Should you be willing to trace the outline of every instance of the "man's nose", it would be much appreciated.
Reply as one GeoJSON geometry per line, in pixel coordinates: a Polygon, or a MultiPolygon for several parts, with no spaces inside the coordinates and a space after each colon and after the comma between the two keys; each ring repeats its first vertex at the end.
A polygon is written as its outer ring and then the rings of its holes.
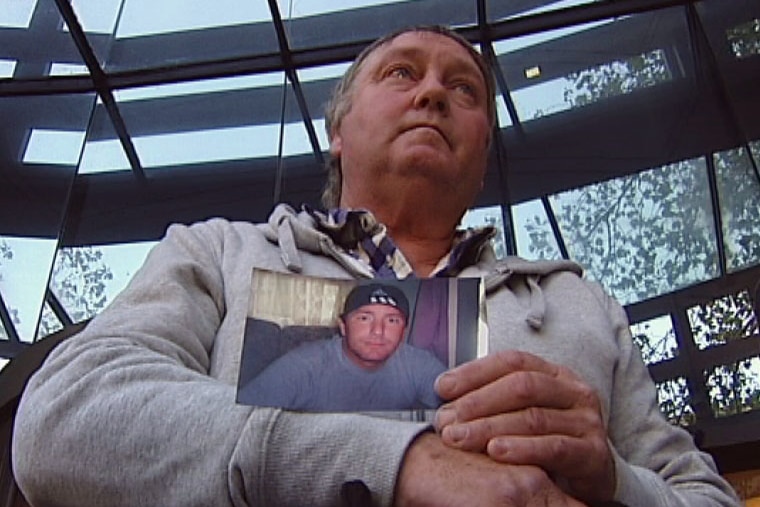
{"type": "Polygon", "coordinates": [[[449,109],[448,97],[446,88],[437,77],[429,75],[419,82],[418,93],[415,102],[415,106],[419,108],[434,108],[438,113],[447,114],[449,109]]]}
{"type": "Polygon", "coordinates": [[[382,335],[384,330],[383,328],[384,326],[382,321],[380,320],[374,320],[371,327],[371,332],[373,335],[380,336],[382,335]]]}

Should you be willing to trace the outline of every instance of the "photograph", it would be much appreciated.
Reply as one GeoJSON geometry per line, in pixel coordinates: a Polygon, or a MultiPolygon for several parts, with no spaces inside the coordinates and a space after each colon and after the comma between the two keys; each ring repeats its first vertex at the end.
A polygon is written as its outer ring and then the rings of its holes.
{"type": "Polygon", "coordinates": [[[249,314],[246,322],[238,384],[237,401],[242,404],[277,407],[294,411],[327,412],[425,411],[437,408],[442,402],[434,388],[435,379],[450,367],[484,355],[487,334],[481,282],[479,278],[386,280],[339,280],[253,270],[249,314]]]}

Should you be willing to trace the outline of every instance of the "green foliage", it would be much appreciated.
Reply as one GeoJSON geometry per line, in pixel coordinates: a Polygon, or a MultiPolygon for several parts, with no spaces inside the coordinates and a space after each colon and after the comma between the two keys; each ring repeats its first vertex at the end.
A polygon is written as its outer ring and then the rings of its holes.
{"type": "Polygon", "coordinates": [[[667,419],[673,424],[685,427],[691,426],[696,422],[696,418],[690,402],[691,398],[687,383],[684,377],[680,377],[657,384],[657,392],[660,409],[667,419]]]}
{"type": "Polygon", "coordinates": [[[757,319],[752,308],[752,302],[747,290],[734,295],[728,295],[710,302],[689,308],[687,312],[689,319],[695,344],[701,349],[716,345],[720,345],[758,333],[758,326],[757,319]]]}
{"type": "Polygon", "coordinates": [[[646,364],[650,365],[668,359],[675,357],[678,353],[678,349],[674,331],[669,316],[666,322],[660,318],[630,326],[633,340],[640,351],[642,358],[646,364]]]}
{"type": "Polygon", "coordinates": [[[709,392],[712,411],[717,418],[736,414],[760,408],[760,360],[756,357],[747,359],[728,365],[720,365],[705,374],[705,379],[709,392]]]}
{"type": "MultiPolygon", "coordinates": [[[[713,277],[717,272],[717,257],[704,164],[699,161],[686,161],[680,163],[564,193],[552,198],[552,203],[571,257],[587,267],[590,276],[602,282],[612,294],[626,304],[671,291],[675,288],[713,277]]],[[[537,234],[540,241],[530,247],[542,255],[549,244],[548,238],[537,234]]],[[[535,232],[540,230],[541,218],[535,217],[535,232]]]]}
{"type": "MultiPolygon", "coordinates": [[[[712,204],[705,159],[694,159],[578,189],[553,197],[551,201],[571,257],[587,267],[589,276],[598,280],[623,303],[631,303],[717,276],[718,265],[712,204]]],[[[754,168],[746,150],[739,148],[714,155],[728,268],[738,269],[760,263],[760,178],[755,167],[760,160],[760,141],[750,145],[756,163],[754,168]]],[[[654,85],[672,78],[664,52],[654,51],[646,54],[570,74],[564,100],[572,107],[579,107],[604,99],[654,85]]],[[[723,344],[757,332],[757,319],[745,293],[720,299],[696,308],[690,315],[695,340],[703,347],[723,344]]],[[[751,358],[706,372],[705,379],[715,415],[725,415],[760,408],[759,358],[751,358]]],[[[681,377],[657,385],[660,407],[673,424],[691,425],[695,418],[686,381],[681,377]]],[[[632,335],[649,365],[675,355],[675,341],[669,331],[634,327],[632,335]]],[[[551,257],[554,253],[551,231],[543,217],[537,215],[525,223],[529,239],[528,250],[537,257],[551,257]]],[[[760,24],[754,23],[739,28],[739,35],[730,40],[736,52],[743,54],[760,49],[760,24]]]]}
{"type": "MultiPolygon", "coordinates": [[[[11,260],[13,257],[13,253],[10,247],[6,241],[0,239],[0,261],[5,260],[11,260]]],[[[0,267],[2,267],[2,262],[0,262],[0,267]]],[[[0,275],[1,277],[1,272],[0,275]]]]}
{"type": "Polygon", "coordinates": [[[758,218],[760,214],[760,182],[751,161],[749,153],[742,147],[714,154],[714,157],[721,209],[721,213],[728,268],[737,269],[755,264],[760,260],[760,227],[758,227],[758,218]]]}
{"type": "Polygon", "coordinates": [[[572,84],[564,90],[564,100],[572,107],[580,107],[596,101],[618,95],[626,94],[638,89],[648,87],[672,78],[664,53],[661,49],[644,54],[631,57],[625,60],[606,63],[596,67],[571,73],[567,78],[572,84]]]}
{"type": "MultiPolygon", "coordinates": [[[[92,317],[105,307],[107,303],[105,289],[108,282],[114,278],[109,266],[103,261],[103,254],[99,248],[85,247],[59,249],[50,284],[51,289],[59,299],[73,321],[77,322],[92,317]]],[[[60,328],[60,324],[52,312],[44,312],[40,326],[39,335],[44,336],[60,328]]]]}
{"type": "MultiPolygon", "coordinates": [[[[9,244],[4,240],[0,239],[0,282],[3,278],[3,271],[2,273],[3,260],[13,260],[13,252],[9,244]]],[[[7,308],[10,315],[11,320],[13,324],[19,324],[20,320],[18,316],[18,310],[14,308],[7,308]]],[[[7,331],[0,324],[0,339],[8,339],[7,331]]]]}
{"type": "Polygon", "coordinates": [[[727,37],[732,51],[737,58],[743,58],[760,54],[760,20],[755,19],[737,26],[727,31],[727,37]]]}
{"type": "Polygon", "coordinates": [[[500,259],[507,257],[507,252],[504,227],[502,221],[501,216],[489,215],[484,218],[485,225],[492,226],[497,229],[497,234],[491,241],[496,257],[500,259]]]}

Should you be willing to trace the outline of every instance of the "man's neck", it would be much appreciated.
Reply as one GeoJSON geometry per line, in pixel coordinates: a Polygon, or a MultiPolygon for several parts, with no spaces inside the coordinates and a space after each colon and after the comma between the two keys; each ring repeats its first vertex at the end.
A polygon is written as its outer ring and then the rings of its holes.
{"type": "Polygon", "coordinates": [[[389,234],[395,244],[401,251],[413,270],[416,276],[420,278],[426,278],[430,276],[439,263],[442,258],[450,251],[453,239],[453,235],[448,238],[421,238],[410,236],[394,234],[393,230],[389,228],[389,234]]]}
{"type": "Polygon", "coordinates": [[[429,277],[442,258],[450,251],[455,235],[457,223],[462,216],[453,216],[450,206],[441,206],[427,201],[427,195],[420,195],[417,199],[413,199],[406,193],[394,199],[380,198],[376,195],[365,196],[354,203],[350,200],[341,202],[342,207],[369,209],[378,221],[386,226],[389,235],[411,266],[417,277],[429,277]]]}

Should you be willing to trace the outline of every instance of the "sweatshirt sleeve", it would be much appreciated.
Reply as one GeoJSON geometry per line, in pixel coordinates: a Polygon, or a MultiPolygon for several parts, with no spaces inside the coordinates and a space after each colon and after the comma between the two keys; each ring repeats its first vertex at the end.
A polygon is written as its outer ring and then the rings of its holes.
{"type": "Polygon", "coordinates": [[[357,479],[365,482],[379,505],[391,504],[396,474],[406,448],[424,426],[351,414],[302,414],[235,404],[235,387],[208,376],[213,343],[227,313],[223,272],[226,222],[218,220],[189,227],[172,226],[127,287],[84,331],[55,349],[27,385],[17,412],[12,450],[14,474],[27,500],[35,506],[90,506],[336,505],[342,483],[357,479]]]}
{"type": "Polygon", "coordinates": [[[690,434],[684,430],[669,423],[660,412],[654,385],[639,352],[632,339],[626,315],[622,307],[598,286],[593,284],[598,296],[612,320],[620,353],[615,375],[610,408],[609,433],[616,465],[617,484],[615,500],[629,507],[739,507],[739,502],[730,485],[717,473],[712,456],[697,449],[690,434]]]}

